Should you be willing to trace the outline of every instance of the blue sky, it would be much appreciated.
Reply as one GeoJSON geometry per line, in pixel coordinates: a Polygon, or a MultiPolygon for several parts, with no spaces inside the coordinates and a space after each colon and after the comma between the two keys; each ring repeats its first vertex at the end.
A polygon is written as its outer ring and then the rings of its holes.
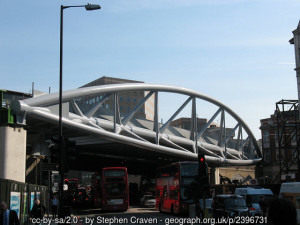
{"type": "Polygon", "coordinates": [[[250,127],[257,138],[261,137],[259,128],[260,119],[268,117],[274,112],[276,102],[282,99],[297,99],[294,47],[287,42],[292,38],[292,31],[296,29],[300,18],[300,2],[295,0],[143,0],[108,0],[104,1],[54,0],[0,0],[0,61],[1,89],[29,92],[33,81],[36,89],[47,92],[50,86],[52,92],[58,92],[59,62],[59,43],[60,5],[84,5],[88,3],[101,4],[102,10],[88,12],[83,8],[72,8],[64,10],[64,90],[74,89],[102,76],[109,76],[143,81],[147,83],[181,86],[206,94],[224,103],[236,112],[250,127]]]}

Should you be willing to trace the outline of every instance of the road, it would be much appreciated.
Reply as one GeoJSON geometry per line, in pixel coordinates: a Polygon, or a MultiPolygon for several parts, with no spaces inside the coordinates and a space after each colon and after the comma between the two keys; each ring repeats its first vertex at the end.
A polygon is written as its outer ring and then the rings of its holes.
{"type": "MultiPolygon", "coordinates": [[[[192,218],[162,213],[152,208],[148,209],[146,208],[130,207],[128,211],[124,212],[104,212],[99,209],[72,209],[71,216],[61,219],[49,217],[45,217],[42,221],[32,221],[32,224],[43,224],[52,225],[56,224],[89,225],[112,225],[127,224],[142,225],[146,224],[165,225],[200,225],[198,224],[207,225],[212,225],[217,224],[221,225],[228,224],[245,224],[241,219],[234,221],[233,219],[227,220],[223,218],[217,219],[209,218],[205,218],[201,222],[199,218],[192,218]]],[[[255,220],[250,222],[246,224],[261,225],[265,224],[264,221],[258,221],[254,222],[255,220]]],[[[248,216],[243,219],[249,218],[248,216]]]]}
{"type": "Polygon", "coordinates": [[[89,225],[104,225],[129,224],[142,225],[146,224],[167,225],[171,225],[200,224],[198,223],[191,223],[191,219],[187,217],[177,216],[162,213],[152,208],[148,209],[146,208],[130,207],[128,211],[124,212],[108,212],[104,213],[99,209],[72,209],[72,213],[70,217],[67,217],[65,221],[58,219],[49,218],[41,224],[60,224],[64,223],[68,224],[89,225]]]}
{"type": "Polygon", "coordinates": [[[110,225],[121,224],[137,224],[135,225],[144,224],[170,225],[173,224],[189,224],[191,223],[186,223],[189,218],[180,216],[176,216],[168,214],[161,213],[158,211],[152,208],[147,209],[147,208],[130,207],[128,211],[124,212],[112,212],[104,213],[100,211],[86,210],[88,211],[81,210],[77,212],[75,211],[73,212],[73,216],[78,218],[79,222],[83,225],[87,224],[91,225],[104,224],[110,225]]]}

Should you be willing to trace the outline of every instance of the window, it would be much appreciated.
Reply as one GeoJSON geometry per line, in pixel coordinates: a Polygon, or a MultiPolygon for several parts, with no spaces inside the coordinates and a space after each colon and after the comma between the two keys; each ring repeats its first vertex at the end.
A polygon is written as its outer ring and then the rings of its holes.
{"type": "Polygon", "coordinates": [[[163,190],[163,195],[166,199],[167,195],[167,187],[168,186],[164,185],[163,190]]]}
{"type": "Polygon", "coordinates": [[[127,112],[130,112],[130,106],[127,106],[127,112]]]}
{"type": "Polygon", "coordinates": [[[123,111],[123,106],[120,106],[120,111],[123,111]]]}
{"type": "Polygon", "coordinates": [[[175,194],[174,190],[171,189],[170,192],[170,199],[175,199],[175,194]]]}
{"type": "Polygon", "coordinates": [[[263,134],[263,141],[265,142],[269,142],[270,141],[269,138],[269,131],[264,131],[263,134]]]}
{"type": "Polygon", "coordinates": [[[270,149],[264,149],[264,161],[268,162],[272,160],[271,159],[270,149]]]}
{"type": "Polygon", "coordinates": [[[133,103],[136,103],[137,101],[137,99],[135,98],[133,98],[133,103]]]}
{"type": "Polygon", "coordinates": [[[126,98],[126,102],[130,103],[128,102],[130,102],[130,98],[128,97],[126,98]]]}
{"type": "Polygon", "coordinates": [[[123,97],[121,97],[119,98],[120,102],[123,102],[123,97]]]}
{"type": "Polygon", "coordinates": [[[277,160],[281,159],[278,157],[280,157],[279,153],[279,149],[277,147],[276,150],[276,160],[277,160]]]}

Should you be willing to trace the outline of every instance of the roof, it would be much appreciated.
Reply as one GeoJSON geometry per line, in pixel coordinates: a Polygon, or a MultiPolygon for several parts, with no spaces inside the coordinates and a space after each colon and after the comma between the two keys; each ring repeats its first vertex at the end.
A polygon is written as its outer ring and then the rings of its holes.
{"type": "Polygon", "coordinates": [[[132,83],[143,83],[145,82],[132,80],[126,79],[116,78],[103,76],[103,77],[97,79],[82,86],[79,88],[86,87],[95,86],[109,84],[132,83]]]}
{"type": "Polygon", "coordinates": [[[219,194],[221,195],[216,195],[216,197],[227,198],[244,198],[242,196],[234,194],[219,194]]]}
{"type": "Polygon", "coordinates": [[[29,98],[32,97],[32,94],[28,93],[19,92],[10,90],[2,89],[0,89],[1,92],[5,92],[6,94],[15,95],[21,96],[25,96],[29,98]]]}
{"type": "Polygon", "coordinates": [[[247,187],[245,188],[237,188],[235,189],[235,193],[240,194],[265,194],[269,195],[271,194],[272,196],[273,192],[269,189],[261,188],[257,188],[247,187]]]}

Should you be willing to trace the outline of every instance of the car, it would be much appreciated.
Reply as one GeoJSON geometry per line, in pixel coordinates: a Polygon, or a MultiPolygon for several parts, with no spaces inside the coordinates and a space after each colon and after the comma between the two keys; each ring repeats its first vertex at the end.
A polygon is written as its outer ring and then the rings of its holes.
{"type": "Polygon", "coordinates": [[[249,215],[248,210],[245,199],[242,196],[233,194],[221,194],[223,195],[218,195],[214,196],[212,203],[212,214],[213,218],[232,217],[232,218],[238,216],[243,216],[245,217],[249,215]]]}
{"type": "Polygon", "coordinates": [[[145,207],[145,203],[147,200],[151,200],[154,199],[155,201],[155,196],[153,195],[143,195],[143,196],[140,200],[140,205],[141,207],[145,207]]]}
{"type": "Polygon", "coordinates": [[[88,202],[88,198],[85,188],[83,188],[79,187],[77,191],[74,194],[72,200],[73,205],[75,206],[84,205],[88,202]]]}
{"type": "Polygon", "coordinates": [[[155,198],[151,199],[153,198],[146,200],[144,203],[144,207],[153,208],[155,207],[156,203],[156,199],[155,198]]]}

